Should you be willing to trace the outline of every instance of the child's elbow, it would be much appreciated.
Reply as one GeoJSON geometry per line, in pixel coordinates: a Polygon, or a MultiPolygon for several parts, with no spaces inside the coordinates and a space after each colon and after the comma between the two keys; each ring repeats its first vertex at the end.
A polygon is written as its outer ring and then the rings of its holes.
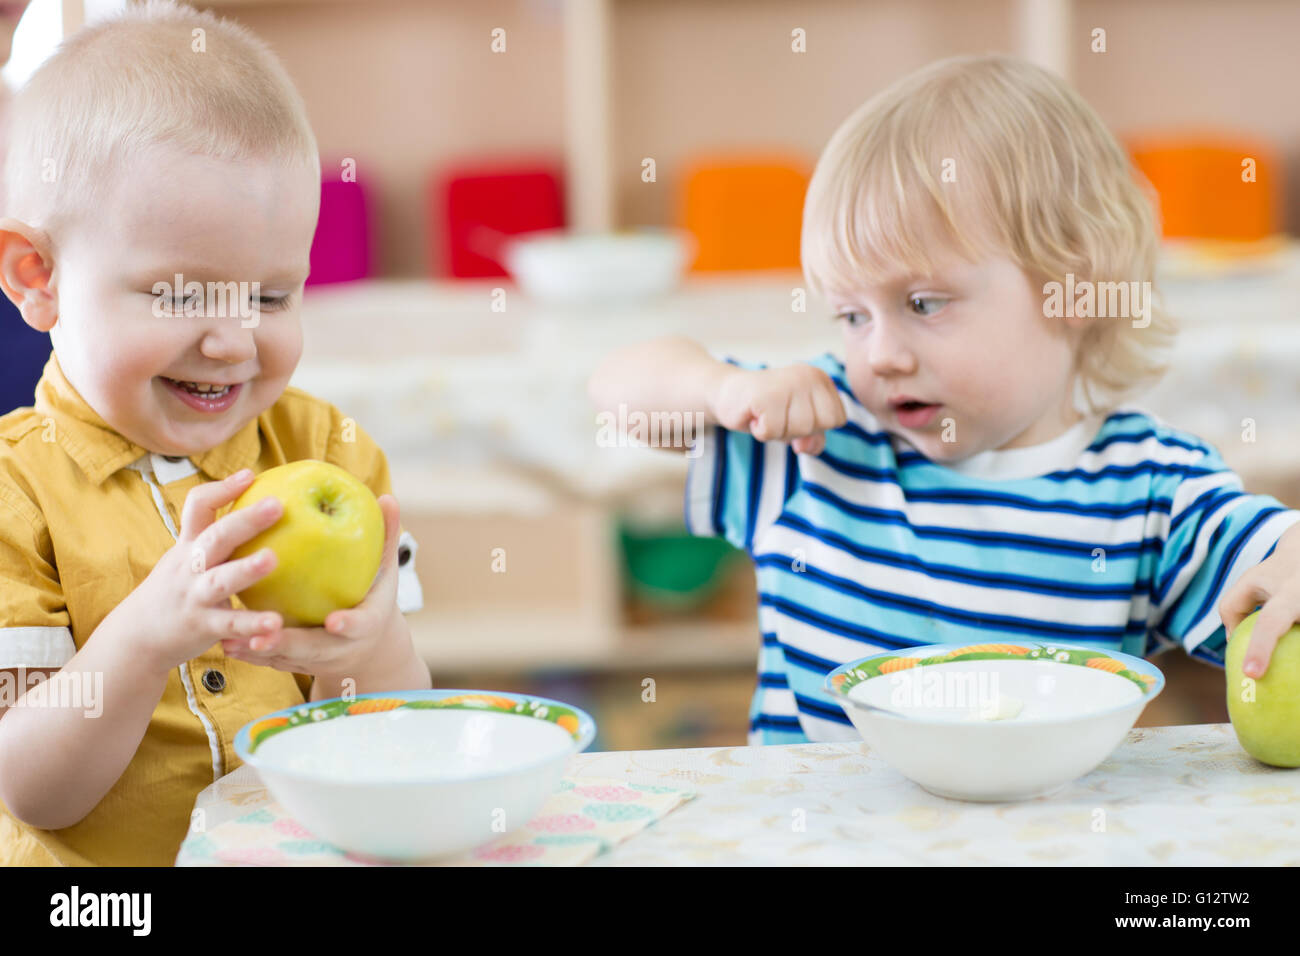
{"type": "Polygon", "coordinates": [[[68,821],[48,813],[48,807],[30,806],[25,799],[10,794],[7,788],[0,789],[0,801],[11,816],[20,823],[32,828],[44,830],[55,830],[76,824],[76,820],[68,821]]]}
{"type": "Polygon", "coordinates": [[[21,823],[31,828],[43,830],[61,830],[75,825],[85,818],[86,813],[70,813],[65,809],[52,804],[47,795],[43,798],[37,797],[34,801],[27,796],[12,793],[6,782],[0,784],[0,800],[11,816],[21,823]]]}
{"type": "Polygon", "coordinates": [[[90,811],[76,813],[59,806],[49,799],[49,794],[24,794],[22,786],[10,778],[14,769],[14,761],[0,760],[0,802],[12,817],[24,825],[40,830],[58,830],[73,826],[85,818],[90,811]]]}
{"type": "Polygon", "coordinates": [[[85,817],[70,819],[46,816],[40,813],[27,813],[6,803],[11,816],[21,823],[34,829],[55,831],[73,826],[85,817]]]}

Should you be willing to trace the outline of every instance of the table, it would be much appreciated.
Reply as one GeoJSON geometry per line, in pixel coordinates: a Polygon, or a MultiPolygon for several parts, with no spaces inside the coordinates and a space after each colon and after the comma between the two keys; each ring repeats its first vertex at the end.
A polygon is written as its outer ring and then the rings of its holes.
{"type": "MultiPolygon", "coordinates": [[[[590,864],[605,866],[702,865],[1300,865],[1300,770],[1281,770],[1258,763],[1242,750],[1229,723],[1134,729],[1100,767],[1049,797],[1019,803],[979,804],[935,797],[907,780],[859,743],[584,753],[573,758],[565,775],[571,778],[593,777],[694,790],[699,796],[590,864]]],[[[245,765],[203,790],[195,806],[205,810],[209,829],[249,808],[239,797],[261,785],[253,769],[245,765]]]]}

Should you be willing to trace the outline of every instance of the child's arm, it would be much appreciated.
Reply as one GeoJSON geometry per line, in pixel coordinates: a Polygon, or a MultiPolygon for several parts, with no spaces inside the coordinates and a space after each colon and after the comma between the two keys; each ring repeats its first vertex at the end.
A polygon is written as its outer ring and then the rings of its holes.
{"type": "Polygon", "coordinates": [[[1245,668],[1246,676],[1262,676],[1278,637],[1285,632],[1300,610],[1300,532],[1292,532],[1300,515],[1271,496],[1247,493],[1239,476],[1227,466],[1216,449],[1184,434],[1173,452],[1164,452],[1153,493],[1167,500],[1168,518],[1156,526],[1162,539],[1149,586],[1148,631],[1176,641],[1194,656],[1223,668],[1231,631],[1259,603],[1268,602],[1252,638],[1245,668]]]}
{"type": "Polygon", "coordinates": [[[118,627],[110,614],[69,662],[49,677],[44,690],[47,700],[81,700],[85,696],[72,686],[61,696],[58,682],[85,682],[83,675],[102,675],[97,717],[88,715],[86,707],[21,706],[6,708],[0,716],[0,799],[14,816],[28,825],[43,829],[58,829],[73,825],[85,817],[117,781],[136,752],[164,690],[170,669],[150,666],[132,651],[133,634],[118,627]]]}
{"type": "MultiPolygon", "coordinates": [[[[277,521],[284,507],[240,509],[215,520],[216,511],[233,501],[253,480],[251,471],[226,480],[198,486],[186,498],[179,538],[144,581],[107,616],[52,681],[102,680],[102,698],[97,717],[78,707],[10,707],[0,719],[0,799],[17,819],[37,828],[57,829],[73,825],[88,815],[120,778],[141,742],[173,668],[201,654],[223,638],[252,636],[279,622],[278,613],[231,609],[228,599],[273,569],[275,556],[265,551],[234,561],[227,560],[234,549],[277,521]]],[[[80,696],[55,697],[51,692],[46,699],[80,700],[80,696]]]]}
{"type": "Polygon", "coordinates": [[[750,433],[759,441],[792,440],[795,451],[818,454],[824,442],[822,431],[842,425],[847,416],[834,384],[822,370],[806,364],[759,370],[744,369],[712,358],[699,344],[683,337],[670,337],[628,347],[610,353],[600,364],[589,381],[589,395],[600,410],[615,413],[621,404],[630,412],[648,414],[701,413],[705,423],[750,433]]]}
{"type": "Polygon", "coordinates": [[[713,407],[713,400],[726,378],[741,370],[713,358],[697,343],[684,337],[668,337],[615,350],[605,357],[591,377],[588,388],[591,399],[602,411],[616,411],[619,405],[626,405],[629,411],[702,412],[710,423],[718,423],[713,407]]]}

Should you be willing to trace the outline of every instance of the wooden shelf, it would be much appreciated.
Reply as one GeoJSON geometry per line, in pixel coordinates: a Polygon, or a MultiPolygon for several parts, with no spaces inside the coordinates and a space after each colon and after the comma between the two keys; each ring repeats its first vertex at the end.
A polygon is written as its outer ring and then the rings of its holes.
{"type": "Polygon", "coordinates": [[[579,669],[593,671],[652,671],[656,669],[753,667],[758,654],[758,627],[756,621],[712,622],[689,618],[677,623],[618,628],[601,634],[575,633],[570,616],[533,613],[513,615],[467,614],[457,615],[425,611],[409,618],[417,651],[429,666],[437,682],[439,672],[466,670],[511,673],[527,670],[579,669]]]}

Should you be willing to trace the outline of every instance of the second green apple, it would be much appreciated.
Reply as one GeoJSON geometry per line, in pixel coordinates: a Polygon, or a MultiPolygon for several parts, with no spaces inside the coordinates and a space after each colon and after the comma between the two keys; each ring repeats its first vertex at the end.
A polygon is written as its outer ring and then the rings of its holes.
{"type": "Polygon", "coordinates": [[[1258,610],[1244,619],[1234,630],[1228,643],[1225,658],[1227,685],[1227,705],[1232,725],[1242,747],[1260,762],[1279,767],[1300,767],[1300,627],[1293,627],[1281,637],[1272,654],[1267,671],[1263,677],[1255,679],[1245,678],[1242,668],[1258,615],[1258,610]]]}

